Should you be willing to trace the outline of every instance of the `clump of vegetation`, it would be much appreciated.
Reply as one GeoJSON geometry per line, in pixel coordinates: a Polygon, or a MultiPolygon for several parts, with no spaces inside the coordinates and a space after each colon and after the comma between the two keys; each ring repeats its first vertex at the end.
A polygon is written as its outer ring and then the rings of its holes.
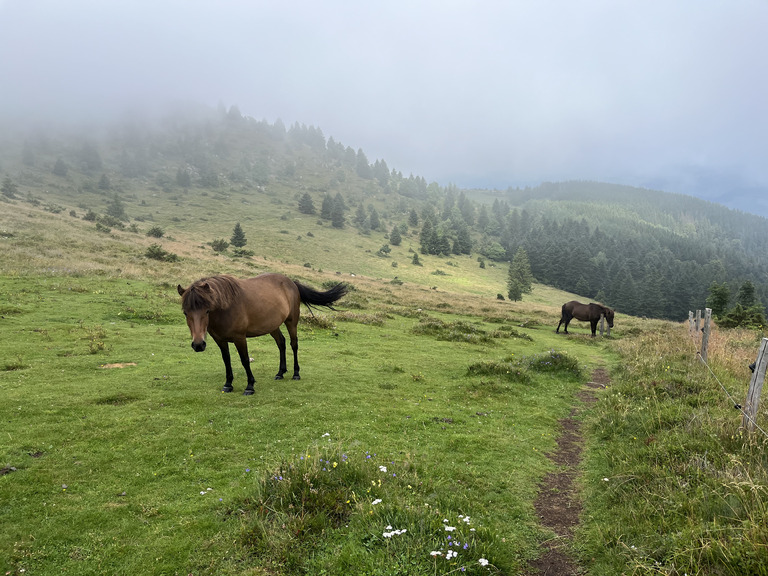
{"type": "Polygon", "coordinates": [[[157,244],[153,244],[148,247],[145,253],[145,257],[156,260],[167,262],[175,262],[179,260],[179,256],[171,252],[167,251],[161,246],[157,244]]]}
{"type": "Polygon", "coordinates": [[[157,226],[152,226],[146,233],[147,237],[161,238],[163,237],[165,233],[163,229],[161,227],[157,226]]]}
{"type": "Polygon", "coordinates": [[[434,500],[434,491],[410,462],[385,460],[367,452],[354,454],[338,450],[313,450],[281,464],[258,481],[255,494],[237,507],[242,528],[240,544],[259,565],[282,574],[343,574],[351,571],[373,575],[398,574],[431,574],[451,571],[472,574],[500,573],[491,560],[497,557],[494,535],[463,510],[434,500]]]}
{"type": "Polygon", "coordinates": [[[532,356],[524,360],[531,371],[542,373],[553,373],[566,374],[575,377],[581,377],[582,370],[577,360],[565,352],[550,350],[549,352],[532,356]]]}
{"type": "Polygon", "coordinates": [[[226,240],[222,239],[216,239],[208,243],[215,252],[220,253],[225,252],[229,246],[229,244],[226,240]]]}
{"type": "Polygon", "coordinates": [[[425,317],[412,329],[415,334],[428,335],[433,336],[438,340],[463,342],[472,343],[492,343],[495,339],[485,331],[473,324],[463,321],[449,322],[445,322],[439,319],[431,317],[425,317]]]}
{"type": "Polygon", "coordinates": [[[334,316],[337,320],[347,322],[354,322],[367,325],[382,326],[387,318],[387,314],[383,312],[378,312],[371,314],[349,312],[347,311],[338,313],[334,316]]]}
{"type": "Polygon", "coordinates": [[[509,381],[527,384],[531,383],[531,377],[523,366],[516,362],[505,360],[500,361],[486,361],[475,363],[469,366],[466,373],[470,376],[497,376],[509,381]]]}

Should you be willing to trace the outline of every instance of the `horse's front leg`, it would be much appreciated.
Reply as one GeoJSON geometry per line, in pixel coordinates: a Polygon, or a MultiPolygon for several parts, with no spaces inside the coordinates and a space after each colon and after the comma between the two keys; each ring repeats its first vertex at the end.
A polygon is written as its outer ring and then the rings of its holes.
{"type": "Polygon", "coordinates": [[[231,360],[228,342],[214,339],[219,347],[221,352],[222,359],[225,365],[226,379],[225,385],[222,389],[222,392],[231,392],[233,389],[232,383],[234,378],[231,364],[231,360]]]}
{"type": "Polygon", "coordinates": [[[278,347],[280,360],[278,372],[275,377],[275,380],[283,379],[284,374],[287,372],[286,347],[286,340],[279,327],[277,329],[270,333],[278,347]]]}
{"type": "Polygon", "coordinates": [[[252,373],[250,365],[250,357],[248,353],[247,342],[246,337],[244,336],[235,340],[234,343],[239,355],[243,367],[247,376],[247,385],[244,391],[243,395],[250,395],[254,394],[254,387],[255,379],[252,373]]]}
{"type": "Polygon", "coordinates": [[[596,332],[598,321],[599,320],[591,320],[591,337],[594,338],[596,337],[596,332]]]}

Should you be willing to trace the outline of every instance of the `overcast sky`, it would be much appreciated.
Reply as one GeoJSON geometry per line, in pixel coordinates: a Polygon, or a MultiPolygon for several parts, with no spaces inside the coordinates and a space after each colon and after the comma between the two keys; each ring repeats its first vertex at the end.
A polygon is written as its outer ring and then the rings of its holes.
{"type": "Polygon", "coordinates": [[[740,187],[768,188],[768,1],[764,0],[633,0],[382,1],[86,0],[0,0],[0,115],[81,114],[179,100],[238,107],[242,113],[254,118],[312,125],[354,149],[362,148],[371,162],[381,157],[392,168],[444,184],[501,188],[549,181],[584,179],[637,184],[689,193],[684,187],[732,178],[740,187]]]}

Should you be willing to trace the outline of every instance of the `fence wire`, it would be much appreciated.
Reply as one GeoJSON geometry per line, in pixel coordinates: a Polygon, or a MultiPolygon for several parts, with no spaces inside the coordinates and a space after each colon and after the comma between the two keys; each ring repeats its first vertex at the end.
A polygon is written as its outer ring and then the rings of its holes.
{"type": "Polygon", "coordinates": [[[696,354],[700,361],[705,365],[709,372],[718,384],[734,407],[735,409],[739,410],[744,418],[752,423],[756,429],[768,439],[768,433],[763,428],[759,426],[754,418],[745,412],[742,406],[725,387],[709,365],[707,361],[705,361],[693,340],[693,335],[691,335],[691,340],[696,350],[696,354]]]}

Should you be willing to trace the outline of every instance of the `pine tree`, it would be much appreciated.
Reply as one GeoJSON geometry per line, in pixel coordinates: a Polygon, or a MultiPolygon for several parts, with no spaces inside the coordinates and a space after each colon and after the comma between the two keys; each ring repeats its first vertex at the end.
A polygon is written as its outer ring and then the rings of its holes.
{"type": "Polygon", "coordinates": [[[325,195],[321,207],[321,218],[325,220],[331,220],[333,209],[334,204],[333,200],[329,195],[325,195]]]}
{"type": "Polygon", "coordinates": [[[757,303],[755,290],[755,286],[751,281],[747,280],[740,287],[737,294],[737,302],[742,305],[743,308],[747,309],[753,306],[757,303]]]}
{"type": "Polygon", "coordinates": [[[18,188],[16,184],[12,181],[10,177],[6,176],[3,181],[1,191],[2,189],[2,194],[8,198],[15,198],[18,192],[18,188]]]}
{"type": "Polygon", "coordinates": [[[531,270],[527,253],[524,248],[519,247],[510,264],[508,278],[508,297],[514,301],[521,300],[523,294],[532,292],[532,284],[534,280],[531,270]]]}
{"type": "Polygon", "coordinates": [[[234,227],[232,236],[229,243],[237,248],[241,248],[245,246],[247,242],[244,232],[239,222],[234,227]]]}
{"type": "Polygon", "coordinates": [[[420,235],[420,250],[422,254],[437,254],[437,242],[438,240],[437,233],[431,219],[425,219],[420,235]]]}
{"type": "Polygon", "coordinates": [[[337,194],[333,201],[331,213],[331,223],[334,228],[344,228],[346,222],[344,213],[346,206],[340,194],[337,194]]]}
{"type": "Polygon", "coordinates": [[[402,241],[402,237],[398,226],[394,226],[389,236],[390,245],[391,244],[394,246],[399,246],[402,241]]]}
{"type": "Polygon", "coordinates": [[[67,176],[68,168],[66,164],[62,159],[63,158],[58,158],[54,166],[53,170],[53,174],[60,176],[67,176]]]}
{"type": "Polygon", "coordinates": [[[375,207],[370,207],[369,218],[370,216],[370,226],[371,230],[375,230],[379,229],[380,225],[380,219],[377,211],[375,207]]]}
{"type": "Polygon", "coordinates": [[[316,213],[316,209],[313,202],[312,198],[308,192],[305,192],[301,197],[299,201],[298,206],[299,211],[303,214],[307,214],[311,215],[316,213]]]}
{"type": "Polygon", "coordinates": [[[110,203],[108,203],[106,210],[106,214],[118,220],[124,221],[128,220],[123,203],[117,195],[115,195],[110,203]]]}
{"type": "Polygon", "coordinates": [[[179,186],[183,188],[189,188],[191,185],[191,176],[189,172],[186,168],[181,168],[181,167],[177,169],[176,177],[176,181],[179,186]]]}
{"type": "Polygon", "coordinates": [[[730,290],[727,283],[718,284],[717,282],[712,282],[709,288],[709,295],[706,300],[707,307],[711,308],[713,316],[717,318],[722,316],[727,312],[730,295],[730,290]]]}
{"type": "Polygon", "coordinates": [[[103,190],[110,190],[112,187],[111,182],[107,174],[103,173],[101,177],[98,184],[98,189],[103,190]]]}

